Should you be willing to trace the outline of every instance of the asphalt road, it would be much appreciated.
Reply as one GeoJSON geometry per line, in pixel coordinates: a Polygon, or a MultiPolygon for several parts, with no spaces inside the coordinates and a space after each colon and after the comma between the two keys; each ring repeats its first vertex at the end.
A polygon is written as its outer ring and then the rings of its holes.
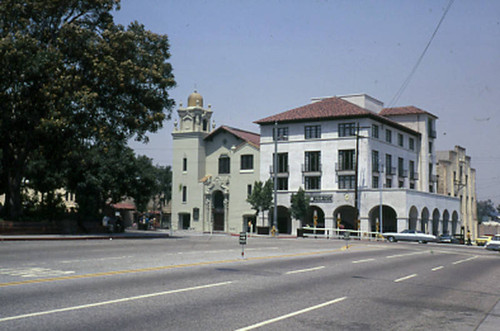
{"type": "Polygon", "coordinates": [[[0,242],[0,330],[306,330],[498,330],[500,318],[500,254],[475,247],[429,244],[367,242],[351,241],[348,249],[342,240],[250,238],[242,259],[238,238],[221,236],[194,236],[190,237],[141,240],[0,242]]]}

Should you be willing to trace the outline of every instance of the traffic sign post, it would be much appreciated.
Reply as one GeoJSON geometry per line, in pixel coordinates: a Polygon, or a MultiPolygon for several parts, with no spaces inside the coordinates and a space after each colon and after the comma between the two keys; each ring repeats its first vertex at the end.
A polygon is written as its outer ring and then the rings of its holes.
{"type": "Polygon", "coordinates": [[[245,232],[240,232],[239,240],[239,244],[240,244],[242,249],[242,253],[241,254],[242,258],[244,258],[244,247],[247,243],[247,233],[245,232]]]}
{"type": "Polygon", "coordinates": [[[348,242],[350,239],[350,233],[349,231],[345,231],[344,234],[344,240],[346,240],[346,249],[350,248],[349,247],[348,242]]]}

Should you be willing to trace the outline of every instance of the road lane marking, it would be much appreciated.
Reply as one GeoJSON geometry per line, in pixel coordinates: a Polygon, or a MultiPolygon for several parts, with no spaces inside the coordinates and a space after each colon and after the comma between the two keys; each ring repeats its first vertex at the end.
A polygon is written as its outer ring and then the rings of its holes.
{"type": "Polygon", "coordinates": [[[399,282],[409,279],[413,278],[417,276],[417,274],[413,274],[411,275],[410,275],[394,280],[394,282],[399,282]]]}
{"type": "Polygon", "coordinates": [[[456,261],[452,263],[454,265],[469,261],[477,258],[479,256],[473,256],[466,259],[457,261],[456,261]]]}
{"type": "Polygon", "coordinates": [[[46,277],[50,277],[63,276],[76,273],[73,271],[56,270],[47,268],[35,267],[22,267],[20,268],[0,268],[0,275],[5,275],[10,276],[27,278],[46,277]]]}
{"type": "Polygon", "coordinates": [[[294,312],[284,315],[258,323],[242,328],[235,330],[236,331],[246,331],[255,329],[269,324],[289,318],[318,309],[325,307],[332,304],[340,302],[346,299],[348,297],[342,297],[330,301],[324,302],[324,303],[307,308],[294,312]]]}
{"type": "Polygon", "coordinates": [[[401,254],[394,255],[388,256],[385,257],[387,258],[393,258],[409,256],[415,255],[424,254],[428,253],[428,251],[419,252],[421,251],[417,252],[416,252],[401,254]]]}
{"type": "Polygon", "coordinates": [[[58,277],[44,278],[22,281],[17,281],[4,283],[0,283],[0,287],[23,285],[57,281],[68,280],[92,278],[99,277],[120,275],[137,273],[158,271],[165,270],[199,266],[204,266],[218,264],[239,263],[253,261],[276,259],[285,258],[310,256],[334,253],[343,251],[342,248],[320,251],[316,251],[297,253],[256,257],[249,257],[244,260],[238,259],[233,259],[210,261],[205,261],[182,264],[135,269],[123,270],[77,275],[58,277]]]}
{"type": "Polygon", "coordinates": [[[366,259],[360,260],[352,261],[353,264],[362,263],[374,261],[376,260],[373,258],[368,258],[370,259],[366,259]]]}
{"type": "Polygon", "coordinates": [[[289,274],[293,274],[307,272],[319,270],[325,268],[325,266],[318,266],[313,268],[303,269],[291,271],[286,272],[287,276],[289,274]]]}
{"type": "Polygon", "coordinates": [[[203,285],[180,289],[160,292],[137,296],[105,301],[82,305],[51,310],[38,312],[19,315],[2,318],[0,318],[0,323],[3,322],[28,318],[52,314],[56,313],[72,311],[90,308],[107,305],[138,300],[150,298],[172,294],[185,292],[204,289],[227,285],[233,283],[232,281],[228,281],[224,282],[216,283],[211,284],[203,285]]]}
{"type": "Polygon", "coordinates": [[[439,266],[431,269],[432,271],[436,271],[444,268],[444,266],[439,266]]]}

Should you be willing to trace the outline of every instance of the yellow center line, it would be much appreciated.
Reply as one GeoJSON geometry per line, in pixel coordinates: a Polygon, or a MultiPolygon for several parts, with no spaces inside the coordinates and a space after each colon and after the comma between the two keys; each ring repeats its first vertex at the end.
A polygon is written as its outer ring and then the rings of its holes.
{"type": "MultiPolygon", "coordinates": [[[[220,264],[235,263],[245,261],[253,261],[286,258],[318,255],[344,251],[344,247],[338,249],[288,254],[271,256],[253,257],[246,258],[245,260],[239,259],[232,259],[212,261],[205,261],[174,265],[153,267],[135,269],[104,272],[76,275],[56,277],[19,281],[0,283],[0,288],[4,287],[29,284],[43,283],[66,280],[70,280],[91,278],[107,276],[111,276],[137,273],[157,271],[190,267],[209,265],[220,264]]],[[[355,247],[351,247],[353,250],[355,247]]]]}

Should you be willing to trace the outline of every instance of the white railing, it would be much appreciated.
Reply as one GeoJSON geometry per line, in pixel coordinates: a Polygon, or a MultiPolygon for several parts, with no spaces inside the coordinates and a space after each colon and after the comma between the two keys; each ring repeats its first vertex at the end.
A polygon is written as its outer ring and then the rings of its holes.
{"type": "Polygon", "coordinates": [[[384,240],[380,232],[364,231],[360,230],[356,230],[336,228],[330,228],[308,227],[303,227],[302,229],[304,237],[313,237],[330,239],[344,239],[347,233],[350,239],[363,240],[384,240]]]}

